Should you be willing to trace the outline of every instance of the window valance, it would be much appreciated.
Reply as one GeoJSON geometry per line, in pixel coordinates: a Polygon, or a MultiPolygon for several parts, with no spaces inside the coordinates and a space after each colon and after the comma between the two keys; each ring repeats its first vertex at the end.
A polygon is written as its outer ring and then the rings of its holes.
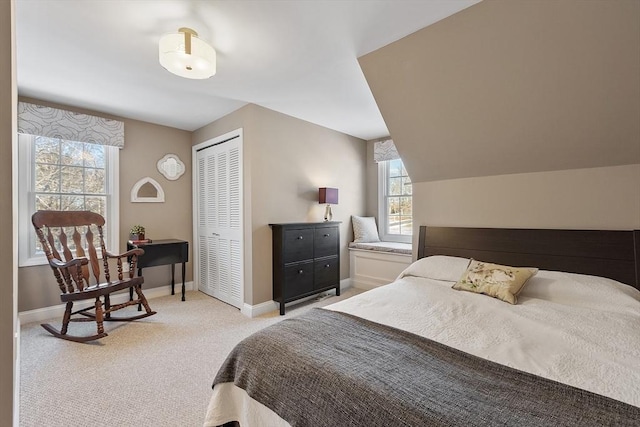
{"type": "Polygon", "coordinates": [[[376,163],[383,161],[399,159],[400,157],[398,152],[393,142],[390,138],[389,140],[378,141],[374,143],[374,159],[376,163]]]}
{"type": "Polygon", "coordinates": [[[89,143],[119,147],[124,148],[124,123],[120,121],[79,113],[19,101],[18,108],[18,133],[89,143]]]}

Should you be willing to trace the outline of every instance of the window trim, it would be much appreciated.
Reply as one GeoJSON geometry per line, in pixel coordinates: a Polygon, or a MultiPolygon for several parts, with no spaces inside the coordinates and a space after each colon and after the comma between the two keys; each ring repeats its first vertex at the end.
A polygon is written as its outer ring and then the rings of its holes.
{"type": "MultiPolygon", "coordinates": [[[[387,233],[388,226],[386,198],[388,192],[387,189],[388,179],[389,161],[380,161],[378,164],[378,220],[379,234],[381,241],[412,243],[413,235],[404,235],[387,233]]],[[[413,198],[411,195],[412,201],[413,206],[413,198]]]]}
{"type": "MultiPolygon", "coordinates": [[[[34,249],[31,245],[35,244],[35,231],[31,222],[31,212],[34,208],[31,195],[34,176],[33,141],[34,135],[18,134],[18,229],[18,267],[24,267],[49,264],[44,254],[34,256],[30,255],[34,249]]],[[[105,145],[106,153],[106,190],[107,204],[106,219],[107,233],[105,237],[107,248],[110,252],[120,253],[119,246],[120,229],[119,224],[119,148],[105,145]]]]}

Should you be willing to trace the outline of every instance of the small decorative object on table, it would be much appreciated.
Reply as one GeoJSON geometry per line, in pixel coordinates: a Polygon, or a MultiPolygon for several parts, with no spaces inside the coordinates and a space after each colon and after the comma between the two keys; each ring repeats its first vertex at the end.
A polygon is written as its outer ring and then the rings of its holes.
{"type": "Polygon", "coordinates": [[[130,229],[129,240],[129,241],[135,244],[142,243],[148,243],[152,241],[149,239],[145,239],[145,227],[141,225],[135,225],[130,229]]]}

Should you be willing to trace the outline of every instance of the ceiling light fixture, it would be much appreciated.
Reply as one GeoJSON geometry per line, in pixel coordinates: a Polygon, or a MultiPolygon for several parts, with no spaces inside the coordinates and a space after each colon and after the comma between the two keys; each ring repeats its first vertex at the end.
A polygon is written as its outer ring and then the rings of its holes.
{"type": "Polygon", "coordinates": [[[166,69],[172,73],[182,77],[194,79],[206,79],[216,74],[216,52],[211,46],[199,38],[197,32],[189,28],[183,27],[178,30],[178,33],[167,34],[160,39],[159,46],[159,62],[166,69]]]}

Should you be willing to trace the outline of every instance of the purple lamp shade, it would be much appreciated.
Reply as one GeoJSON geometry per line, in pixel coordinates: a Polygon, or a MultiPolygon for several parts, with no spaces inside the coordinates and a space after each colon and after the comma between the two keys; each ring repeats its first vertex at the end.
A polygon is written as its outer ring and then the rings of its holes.
{"type": "Polygon", "coordinates": [[[338,188],[319,188],[319,204],[338,204],[338,188]]]}

